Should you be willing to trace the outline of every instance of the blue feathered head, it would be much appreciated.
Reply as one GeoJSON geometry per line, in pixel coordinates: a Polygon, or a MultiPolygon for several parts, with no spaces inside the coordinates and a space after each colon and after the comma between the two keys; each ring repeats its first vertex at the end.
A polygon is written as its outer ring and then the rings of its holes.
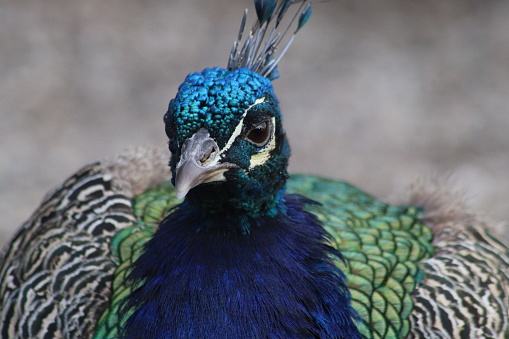
{"type": "Polygon", "coordinates": [[[231,51],[227,68],[209,68],[201,72],[189,74],[181,85],[175,98],[171,100],[164,120],[172,157],[170,161],[174,184],[179,198],[187,197],[187,201],[203,210],[214,213],[239,210],[252,215],[272,215],[276,213],[278,200],[284,188],[290,150],[281,122],[280,110],[271,82],[278,77],[277,66],[297,32],[311,16],[310,1],[281,1],[255,0],[257,19],[247,36],[243,39],[247,13],[246,9],[238,36],[231,51]],[[298,9],[294,15],[285,19],[290,8],[297,3],[298,9]],[[280,54],[276,54],[282,41],[287,41],[280,54]],[[286,40],[286,33],[294,26],[293,35],[286,40]],[[282,30],[281,22],[288,22],[282,30]]]}

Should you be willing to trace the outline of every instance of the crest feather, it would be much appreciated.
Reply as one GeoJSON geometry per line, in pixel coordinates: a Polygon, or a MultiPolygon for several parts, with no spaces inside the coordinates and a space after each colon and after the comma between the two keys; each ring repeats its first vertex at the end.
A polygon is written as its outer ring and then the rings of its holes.
{"type": "Polygon", "coordinates": [[[257,16],[257,20],[253,25],[247,37],[243,40],[244,31],[247,17],[247,8],[244,14],[241,23],[238,36],[233,45],[228,62],[227,69],[232,70],[242,68],[247,68],[271,80],[278,78],[277,65],[293,41],[295,35],[305,24],[309,19],[312,13],[310,0],[255,0],[255,7],[257,16]],[[289,11],[291,6],[298,4],[297,8],[286,27],[280,30],[280,24],[289,11]],[[287,41],[280,54],[276,54],[278,47],[282,44],[286,37],[292,26],[296,26],[291,36],[287,41]]]}

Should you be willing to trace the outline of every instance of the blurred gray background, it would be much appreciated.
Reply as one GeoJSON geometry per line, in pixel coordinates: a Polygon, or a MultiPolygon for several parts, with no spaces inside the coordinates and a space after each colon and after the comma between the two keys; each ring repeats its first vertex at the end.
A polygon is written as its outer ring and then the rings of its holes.
{"type": "MultiPolygon", "coordinates": [[[[389,197],[419,177],[434,174],[451,176],[457,187],[466,187],[471,206],[495,220],[509,220],[509,2],[501,0],[402,0],[398,1],[338,0],[334,2],[315,4],[313,17],[301,32],[280,66],[281,77],[275,84],[285,117],[285,125],[293,147],[291,171],[320,174],[349,181],[379,197],[389,197]]],[[[224,66],[245,7],[252,8],[251,1],[203,0],[170,1],[154,0],[5,0],[0,3],[0,215],[0,247],[37,206],[45,193],[83,165],[115,154],[132,144],[166,144],[162,119],[168,102],[187,73],[213,66],[224,66]]]]}

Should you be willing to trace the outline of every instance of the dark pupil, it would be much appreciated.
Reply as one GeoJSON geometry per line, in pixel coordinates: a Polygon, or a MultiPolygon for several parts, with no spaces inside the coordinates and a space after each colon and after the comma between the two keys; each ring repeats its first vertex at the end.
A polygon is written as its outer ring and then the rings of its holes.
{"type": "Polygon", "coordinates": [[[267,122],[266,121],[261,123],[248,132],[247,138],[251,141],[256,144],[260,144],[265,143],[269,136],[269,130],[267,122]]]}

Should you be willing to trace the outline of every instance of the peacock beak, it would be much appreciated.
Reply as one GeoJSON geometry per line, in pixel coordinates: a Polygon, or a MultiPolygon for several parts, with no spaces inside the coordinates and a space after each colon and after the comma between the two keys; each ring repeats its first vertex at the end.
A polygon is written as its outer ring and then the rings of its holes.
{"type": "Polygon", "coordinates": [[[207,129],[202,128],[191,137],[185,141],[182,147],[180,160],[176,167],[175,183],[176,195],[178,199],[184,198],[191,189],[201,184],[219,181],[225,181],[226,179],[223,175],[228,169],[238,167],[237,165],[230,163],[220,163],[220,157],[221,153],[217,144],[210,136],[207,129]]]}

